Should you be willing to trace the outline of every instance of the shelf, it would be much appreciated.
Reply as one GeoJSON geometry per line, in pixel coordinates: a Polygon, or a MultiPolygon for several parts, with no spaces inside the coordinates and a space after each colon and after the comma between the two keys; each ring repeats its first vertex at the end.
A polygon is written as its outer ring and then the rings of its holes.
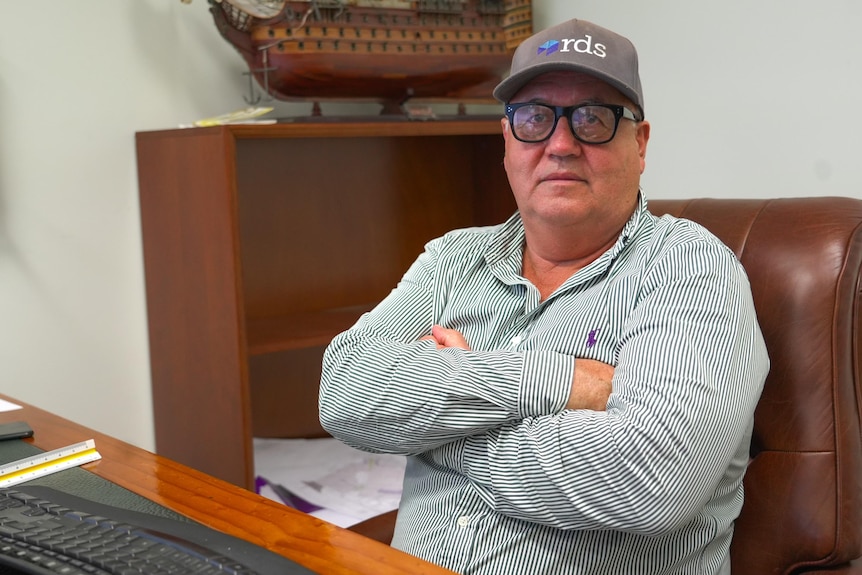
{"type": "Polygon", "coordinates": [[[254,467],[252,437],[326,437],[319,421],[317,407],[323,352],[328,343],[390,292],[429,240],[456,228],[496,224],[511,216],[515,207],[502,164],[504,147],[499,117],[463,117],[421,121],[390,117],[312,118],[285,119],[273,125],[241,125],[140,132],[136,138],[157,453],[231,482],[252,488],[254,467]]]}
{"type": "Polygon", "coordinates": [[[393,136],[445,136],[449,135],[462,136],[485,135],[503,135],[500,120],[503,111],[496,119],[485,116],[473,118],[466,117],[454,119],[426,121],[413,121],[402,119],[388,119],[384,117],[358,117],[339,122],[329,118],[316,119],[308,118],[281,120],[277,124],[263,125],[237,125],[228,127],[231,133],[238,139],[253,138],[296,138],[300,137],[339,138],[393,136]]]}
{"type": "Polygon", "coordinates": [[[251,356],[326,345],[338,334],[352,326],[362,314],[370,310],[373,306],[370,304],[319,311],[298,313],[271,318],[257,319],[248,319],[247,338],[248,351],[251,356]]]}

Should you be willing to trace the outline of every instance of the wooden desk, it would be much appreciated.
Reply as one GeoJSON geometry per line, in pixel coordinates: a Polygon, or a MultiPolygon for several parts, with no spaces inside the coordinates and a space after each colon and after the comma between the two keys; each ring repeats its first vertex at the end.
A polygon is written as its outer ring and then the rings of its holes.
{"type": "Polygon", "coordinates": [[[372,540],[305,514],[183,465],[0,394],[3,399],[22,405],[23,409],[0,413],[0,423],[21,419],[27,421],[35,431],[34,437],[27,441],[39,448],[48,451],[93,438],[103,459],[83,466],[86,470],[170,509],[208,526],[273,550],[321,574],[356,574],[383,575],[412,574],[443,575],[451,572],[372,540]]]}

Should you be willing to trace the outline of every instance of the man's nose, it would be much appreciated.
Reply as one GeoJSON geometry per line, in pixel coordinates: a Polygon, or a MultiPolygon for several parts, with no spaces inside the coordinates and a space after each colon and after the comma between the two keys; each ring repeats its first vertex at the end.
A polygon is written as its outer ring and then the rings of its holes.
{"type": "Polygon", "coordinates": [[[548,146],[555,155],[579,154],[582,150],[582,143],[575,137],[570,120],[566,117],[560,117],[550,136],[548,142],[548,146]]]}

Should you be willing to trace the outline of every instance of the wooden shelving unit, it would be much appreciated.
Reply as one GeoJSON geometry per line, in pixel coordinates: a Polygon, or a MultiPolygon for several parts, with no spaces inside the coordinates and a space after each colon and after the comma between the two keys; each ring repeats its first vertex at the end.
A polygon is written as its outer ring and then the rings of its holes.
{"type": "Polygon", "coordinates": [[[327,343],[389,292],[428,240],[456,227],[498,223],[515,210],[502,166],[503,146],[499,118],[468,118],[423,122],[375,119],[364,121],[306,121],[263,126],[236,126],[145,132],[136,134],[157,451],[163,455],[250,489],[253,483],[252,437],[316,437],[325,435],[316,417],[321,355],[327,343]]]}

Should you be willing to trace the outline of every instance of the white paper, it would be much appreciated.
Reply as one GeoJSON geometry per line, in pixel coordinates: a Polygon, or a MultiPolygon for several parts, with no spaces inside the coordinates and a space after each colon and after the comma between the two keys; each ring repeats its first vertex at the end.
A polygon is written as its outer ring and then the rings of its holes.
{"type": "MultiPolygon", "coordinates": [[[[400,501],[406,459],[402,456],[371,454],[353,449],[332,438],[310,439],[266,439],[254,438],[255,474],[270,482],[279,484],[295,495],[324,509],[310,513],[339,526],[345,527],[397,508],[400,501]]],[[[261,494],[277,501],[281,500],[272,490],[264,487],[261,494]]]]}
{"type": "Polygon", "coordinates": [[[21,406],[7,401],[0,398],[0,412],[12,411],[17,409],[21,409],[21,406]]]}

